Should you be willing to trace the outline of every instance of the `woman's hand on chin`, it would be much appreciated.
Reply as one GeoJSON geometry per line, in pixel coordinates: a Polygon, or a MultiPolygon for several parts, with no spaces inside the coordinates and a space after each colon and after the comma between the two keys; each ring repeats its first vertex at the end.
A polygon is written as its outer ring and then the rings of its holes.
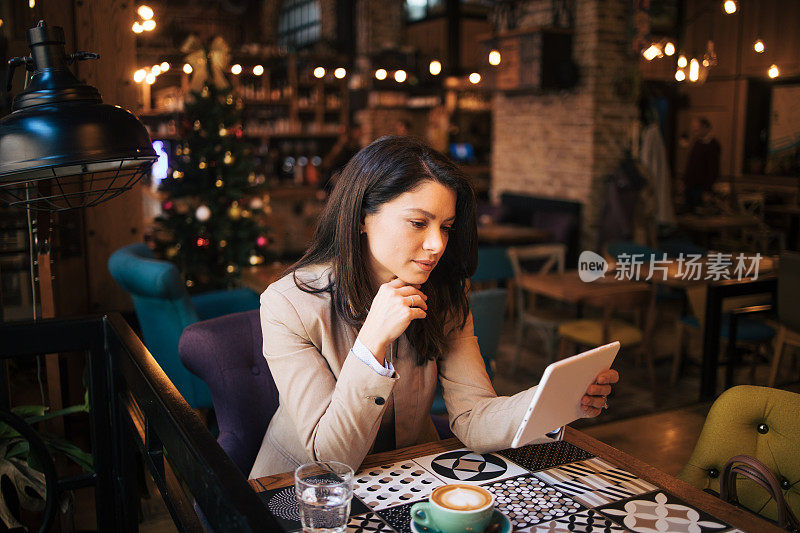
{"type": "Polygon", "coordinates": [[[600,414],[602,410],[608,408],[607,397],[612,391],[612,384],[617,383],[619,379],[619,375],[617,371],[612,369],[608,369],[601,372],[597,375],[594,381],[588,388],[581,400],[581,405],[586,417],[594,417],[600,414]]]}
{"type": "Polygon", "coordinates": [[[418,285],[410,285],[397,278],[380,286],[376,295],[373,300],[367,317],[359,333],[358,338],[373,354],[379,362],[383,365],[384,353],[387,347],[404,332],[412,320],[427,317],[427,296],[421,292],[418,285]]]}

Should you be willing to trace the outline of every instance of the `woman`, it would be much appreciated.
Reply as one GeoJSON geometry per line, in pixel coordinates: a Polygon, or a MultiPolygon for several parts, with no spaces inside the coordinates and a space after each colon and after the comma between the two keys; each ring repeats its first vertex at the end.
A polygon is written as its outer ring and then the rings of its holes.
{"type": "MultiPolygon", "coordinates": [[[[439,379],[453,432],[467,447],[480,452],[508,447],[534,393],[535,387],[510,397],[497,397],[486,372],[473,329],[466,288],[477,262],[475,195],[459,170],[445,157],[410,137],[385,137],[364,148],[345,166],[322,215],[311,246],[285,277],[269,286],[260,298],[264,353],[280,394],[280,405],[270,424],[249,477],[258,477],[288,471],[309,460],[338,460],[356,469],[368,453],[437,440],[437,434],[428,414],[439,379]]],[[[582,400],[587,417],[598,415],[618,375],[611,369],[599,375],[582,400]]]]}

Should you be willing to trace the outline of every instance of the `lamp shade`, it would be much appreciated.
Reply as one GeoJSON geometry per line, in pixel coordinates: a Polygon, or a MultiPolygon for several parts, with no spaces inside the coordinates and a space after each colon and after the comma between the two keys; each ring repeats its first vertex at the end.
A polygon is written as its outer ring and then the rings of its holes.
{"type": "Polygon", "coordinates": [[[54,211],[91,206],[114,197],[131,188],[150,167],[157,158],[146,129],[132,113],[118,106],[103,104],[98,89],[82,83],[69,71],[68,66],[72,61],[97,58],[96,54],[80,52],[67,57],[64,51],[64,33],[61,27],[47,27],[43,21],[36,27],[27,31],[31,57],[11,59],[11,75],[15,66],[24,64],[33,74],[26,90],[15,97],[11,113],[0,121],[0,201],[6,204],[54,211]]]}

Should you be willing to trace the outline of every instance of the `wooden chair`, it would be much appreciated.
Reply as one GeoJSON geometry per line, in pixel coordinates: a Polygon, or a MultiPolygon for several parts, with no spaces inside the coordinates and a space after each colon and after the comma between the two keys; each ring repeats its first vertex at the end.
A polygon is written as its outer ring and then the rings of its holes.
{"type": "Polygon", "coordinates": [[[786,345],[800,347],[800,253],[784,252],[780,257],[778,276],[777,301],[777,308],[780,325],[776,338],[774,355],[771,364],[768,386],[772,387],[776,385],[782,357],[786,345]]]}
{"type": "Polygon", "coordinates": [[[557,330],[560,336],[559,359],[573,354],[577,351],[569,348],[586,347],[592,348],[619,340],[622,349],[637,348],[645,360],[654,396],[657,383],[655,374],[652,347],[652,336],[654,327],[655,305],[655,291],[652,286],[645,286],[634,290],[627,289],[611,296],[585,299],[585,304],[602,309],[603,313],[601,319],[578,319],[562,323],[557,330]],[[616,317],[621,312],[633,313],[636,320],[632,323],[616,317]]]}
{"type": "Polygon", "coordinates": [[[544,309],[536,306],[536,295],[525,290],[518,281],[522,275],[529,272],[523,269],[522,263],[529,261],[538,261],[542,263],[538,270],[538,274],[545,274],[550,272],[554,269],[563,275],[564,269],[566,248],[565,244],[542,244],[529,246],[509,247],[507,252],[514,272],[516,301],[516,346],[512,366],[512,371],[516,369],[523,344],[526,325],[532,327],[543,341],[548,362],[554,360],[556,352],[557,334],[558,326],[563,322],[572,318],[566,314],[557,310],[544,309]]]}

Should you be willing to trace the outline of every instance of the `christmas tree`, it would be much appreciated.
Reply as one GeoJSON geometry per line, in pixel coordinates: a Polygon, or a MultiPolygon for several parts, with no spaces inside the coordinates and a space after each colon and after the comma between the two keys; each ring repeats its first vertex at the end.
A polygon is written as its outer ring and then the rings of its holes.
{"type": "Polygon", "coordinates": [[[201,90],[192,92],[192,98],[187,102],[179,130],[181,140],[176,143],[170,167],[171,175],[162,181],[161,188],[168,196],[162,204],[163,214],[156,219],[158,230],[155,237],[156,250],[162,257],[177,264],[190,291],[225,288],[233,285],[242,266],[261,264],[267,254],[268,236],[265,229],[259,226],[258,219],[264,208],[262,199],[257,195],[252,147],[244,141],[241,123],[241,105],[229,90],[207,82],[201,90]]]}

